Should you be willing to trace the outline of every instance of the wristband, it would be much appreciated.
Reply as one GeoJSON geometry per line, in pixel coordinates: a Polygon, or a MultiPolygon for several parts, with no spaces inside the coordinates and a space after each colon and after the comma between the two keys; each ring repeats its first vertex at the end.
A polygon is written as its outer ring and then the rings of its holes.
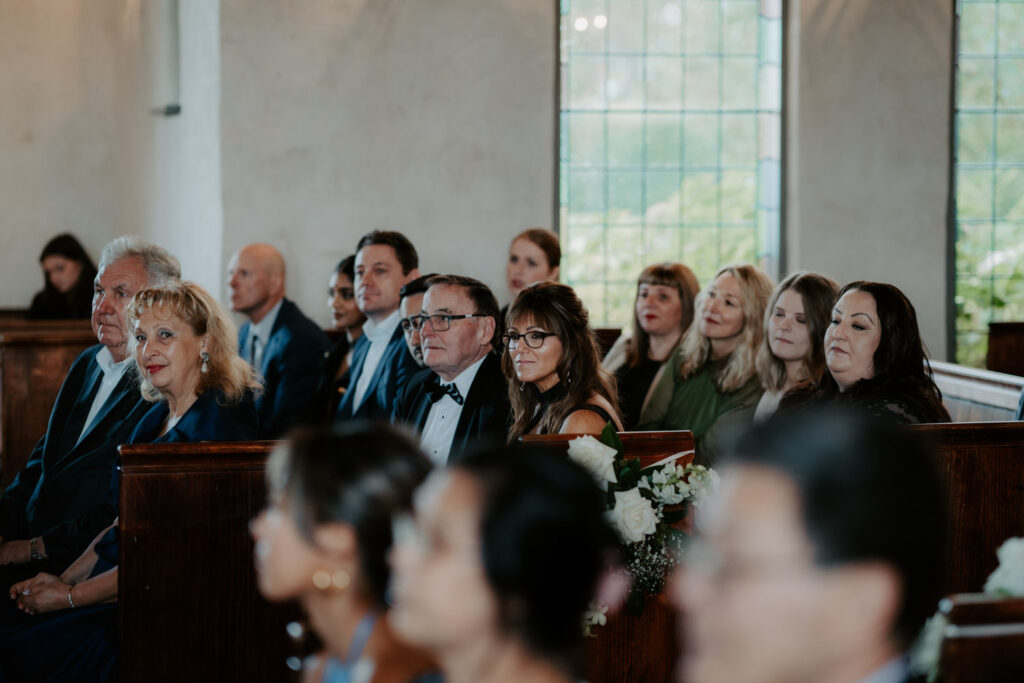
{"type": "Polygon", "coordinates": [[[67,598],[69,604],[72,609],[74,609],[77,607],[74,602],[72,596],[72,591],[74,584],[70,584],[68,587],[67,598]]]}

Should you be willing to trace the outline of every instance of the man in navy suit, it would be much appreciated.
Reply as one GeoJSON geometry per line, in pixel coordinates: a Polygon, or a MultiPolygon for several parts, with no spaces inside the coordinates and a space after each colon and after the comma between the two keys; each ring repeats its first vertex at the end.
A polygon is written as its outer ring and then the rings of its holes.
{"type": "Polygon", "coordinates": [[[368,318],[361,343],[354,349],[350,384],[338,408],[335,419],[340,422],[352,419],[390,419],[398,393],[419,367],[407,348],[400,322],[400,291],[405,284],[419,277],[417,253],[410,241],[401,233],[390,231],[374,231],[363,236],[357,246],[354,282],[358,306],[368,318]]]}
{"type": "Polygon", "coordinates": [[[118,446],[126,441],[149,405],[142,399],[127,348],[128,335],[124,321],[124,310],[136,292],[147,286],[164,284],[180,277],[180,267],[176,259],[160,247],[132,235],[115,239],[103,249],[95,282],[91,322],[100,343],[77,356],[59,392],[46,430],[23,469],[0,498],[0,565],[17,564],[0,575],[5,591],[13,581],[44,571],[60,573],[79,556],[99,532],[110,525],[116,515],[116,502],[109,496],[118,446]]]}
{"type": "Polygon", "coordinates": [[[242,355],[261,375],[265,389],[256,399],[256,408],[260,426],[260,437],[264,439],[279,439],[292,427],[314,421],[316,416],[315,404],[323,356],[331,347],[328,337],[319,326],[304,315],[294,303],[285,298],[285,263],[280,253],[269,244],[254,244],[244,247],[234,254],[228,265],[230,297],[233,310],[244,314],[250,319],[239,329],[239,348],[242,355]]]}
{"type": "Polygon", "coordinates": [[[419,329],[424,360],[429,370],[418,373],[403,392],[396,407],[395,421],[407,424],[421,434],[421,444],[425,452],[437,465],[442,466],[482,443],[503,443],[507,437],[511,412],[506,381],[496,351],[499,335],[498,321],[499,311],[498,302],[489,288],[477,279],[453,275],[431,277],[423,301],[421,314],[411,321],[419,329]]]}

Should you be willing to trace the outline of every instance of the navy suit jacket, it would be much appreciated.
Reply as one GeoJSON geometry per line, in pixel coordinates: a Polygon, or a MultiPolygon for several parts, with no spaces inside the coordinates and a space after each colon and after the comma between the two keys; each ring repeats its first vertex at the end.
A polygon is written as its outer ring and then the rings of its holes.
{"type": "MultiPolygon", "coordinates": [[[[507,382],[501,369],[500,357],[489,352],[476,374],[464,401],[448,458],[448,462],[456,461],[469,452],[482,446],[503,444],[507,439],[512,413],[508,397],[507,382]]],[[[396,404],[395,422],[405,424],[420,434],[424,428],[433,402],[431,395],[440,382],[439,377],[431,370],[427,369],[414,376],[396,404]]]]}
{"type": "Polygon", "coordinates": [[[408,350],[400,324],[395,330],[388,344],[359,406],[354,406],[354,393],[363,369],[370,344],[365,334],[358,340],[354,348],[348,389],[339,404],[335,419],[338,422],[354,419],[383,420],[391,419],[398,396],[415,373],[422,370],[408,350]]]}
{"type": "Polygon", "coordinates": [[[159,435],[170,411],[166,401],[160,401],[152,405],[140,421],[130,438],[129,443],[159,443],[213,441],[250,441],[258,438],[258,419],[252,395],[248,395],[236,403],[227,403],[218,392],[209,391],[200,395],[172,429],[165,434],[159,435]]]}
{"type": "MultiPolygon", "coordinates": [[[[264,384],[263,393],[256,397],[255,405],[260,427],[260,439],[278,439],[293,426],[316,422],[316,400],[323,356],[331,346],[328,338],[321,328],[308,318],[289,299],[283,299],[269,339],[265,340],[259,370],[264,384]]],[[[251,322],[246,322],[239,331],[239,349],[244,358],[251,322]]]]}
{"type": "Polygon", "coordinates": [[[48,557],[69,563],[75,560],[89,544],[116,517],[116,502],[109,497],[110,483],[119,445],[126,442],[148,407],[141,397],[133,368],[127,370],[98,414],[90,429],[79,442],[79,438],[94,397],[102,380],[103,373],[95,359],[102,347],[98,345],[86,350],[76,358],[61,388],[51,414],[47,430],[34,449],[25,467],[0,498],[0,535],[6,540],[21,540],[42,535],[48,557]]]}

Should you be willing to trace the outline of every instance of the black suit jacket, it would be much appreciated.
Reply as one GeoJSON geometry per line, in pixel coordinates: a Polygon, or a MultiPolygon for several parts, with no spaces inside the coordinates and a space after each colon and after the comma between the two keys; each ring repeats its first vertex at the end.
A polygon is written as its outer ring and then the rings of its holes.
{"type": "MultiPolygon", "coordinates": [[[[507,382],[502,372],[499,357],[492,352],[486,356],[477,373],[466,396],[447,461],[452,462],[482,445],[505,443],[510,425],[511,410],[508,398],[507,382]]],[[[439,377],[431,370],[427,369],[414,376],[396,404],[395,422],[407,425],[421,434],[433,403],[431,396],[434,388],[440,384],[439,377]]]]}
{"type": "Polygon", "coordinates": [[[377,367],[360,405],[354,406],[354,394],[371,344],[366,335],[361,336],[354,348],[348,388],[341,400],[334,419],[339,422],[353,419],[388,420],[392,418],[397,399],[416,373],[422,370],[409,351],[404,338],[403,330],[399,324],[394,332],[377,367]]]}
{"type": "Polygon", "coordinates": [[[0,498],[0,535],[6,540],[21,540],[42,535],[48,557],[71,563],[116,516],[116,502],[110,498],[110,483],[119,445],[126,442],[149,405],[141,398],[135,372],[129,367],[105,403],[88,432],[79,440],[85,420],[104,374],[95,359],[102,347],[98,345],[86,350],[76,358],[60,390],[49,420],[47,431],[37,444],[24,468],[0,498]]]}
{"type": "MultiPolygon", "coordinates": [[[[264,390],[255,400],[261,439],[277,439],[295,425],[316,422],[316,395],[324,352],[332,346],[321,328],[306,316],[289,299],[283,299],[269,339],[263,341],[264,345],[259,370],[263,380],[264,390]]],[[[247,358],[246,345],[251,325],[248,321],[239,330],[239,351],[247,358]]]]}

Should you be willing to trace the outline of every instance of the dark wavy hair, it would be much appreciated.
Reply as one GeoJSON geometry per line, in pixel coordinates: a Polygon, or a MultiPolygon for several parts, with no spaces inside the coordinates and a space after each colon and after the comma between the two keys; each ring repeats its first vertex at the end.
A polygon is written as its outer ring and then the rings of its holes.
{"type": "Polygon", "coordinates": [[[531,651],[568,670],[570,657],[582,638],[581,621],[610,553],[616,548],[617,538],[606,520],[603,496],[590,474],[566,457],[523,447],[507,447],[471,455],[453,467],[473,477],[480,489],[480,531],[482,562],[487,581],[497,599],[502,630],[524,643],[531,651]]]}
{"type": "Polygon", "coordinates": [[[356,254],[365,246],[378,245],[389,246],[394,250],[396,258],[402,268],[403,276],[418,267],[418,255],[416,249],[408,238],[400,232],[394,231],[387,231],[375,230],[364,235],[357,243],[356,254]]]}
{"type": "MultiPolygon", "coordinates": [[[[555,282],[537,282],[523,289],[509,307],[506,316],[504,330],[514,327],[527,317],[533,318],[534,324],[556,335],[562,345],[562,353],[558,361],[556,371],[566,396],[552,403],[540,422],[543,432],[557,432],[574,407],[586,403],[594,393],[602,396],[614,407],[619,405],[615,378],[601,367],[601,354],[595,333],[590,326],[587,310],[571,287],[555,282]]],[[[502,368],[509,384],[509,398],[513,411],[513,422],[509,436],[510,443],[524,434],[540,403],[540,392],[532,387],[524,388],[516,378],[511,355],[506,348],[502,354],[502,368]]],[[[613,416],[619,417],[614,409],[613,416]]]]}
{"type": "MultiPolygon", "coordinates": [[[[903,292],[892,284],[866,281],[854,281],[843,287],[837,295],[837,302],[845,293],[856,290],[869,294],[875,300],[880,328],[880,340],[873,357],[874,377],[857,381],[843,392],[845,398],[853,402],[864,404],[880,399],[891,399],[906,404],[915,416],[926,422],[950,421],[950,417],[942,403],[942,396],[933,379],[926,349],[920,335],[915,309],[903,292]]],[[[831,373],[825,372],[819,388],[825,396],[836,396],[841,392],[831,373]]]]}
{"type": "Polygon", "coordinates": [[[411,512],[413,492],[430,471],[431,464],[412,440],[388,425],[355,422],[333,429],[304,429],[296,432],[272,453],[267,463],[267,488],[289,507],[301,535],[312,545],[316,526],[341,521],[355,530],[362,581],[368,588],[368,597],[380,608],[386,608],[385,595],[391,577],[387,554],[392,542],[391,517],[397,512],[411,512]]]}

